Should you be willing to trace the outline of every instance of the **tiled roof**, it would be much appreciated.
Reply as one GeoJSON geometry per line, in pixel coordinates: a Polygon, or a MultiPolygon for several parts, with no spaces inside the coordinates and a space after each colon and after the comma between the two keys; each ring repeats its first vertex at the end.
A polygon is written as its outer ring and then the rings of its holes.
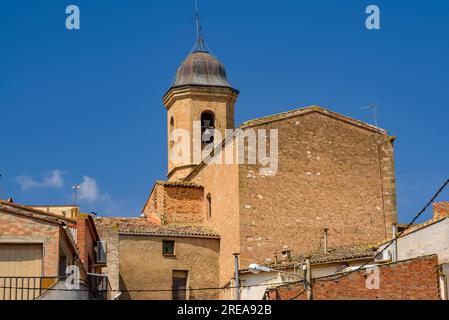
{"type": "Polygon", "coordinates": [[[157,181],[156,184],[164,186],[173,187],[178,187],[197,188],[202,188],[204,187],[200,185],[193,182],[177,181],[157,181]]]}
{"type": "Polygon", "coordinates": [[[175,224],[165,225],[160,225],[152,223],[145,218],[97,218],[95,221],[97,228],[117,228],[117,231],[122,234],[139,234],[144,235],[167,236],[208,238],[219,239],[219,235],[208,228],[198,225],[179,225],[175,224]]]}
{"type": "Polygon", "coordinates": [[[346,246],[331,248],[329,248],[327,253],[324,252],[324,249],[319,250],[306,254],[301,255],[294,258],[289,261],[283,261],[279,264],[271,263],[266,264],[267,266],[277,268],[288,268],[292,267],[297,264],[304,262],[304,256],[310,255],[312,264],[325,264],[343,262],[355,260],[370,259],[372,258],[374,261],[375,253],[373,246],[363,245],[355,245],[353,246],[346,246]]]}
{"type": "Polygon", "coordinates": [[[351,260],[370,258],[374,258],[375,253],[373,247],[364,245],[359,245],[355,246],[349,246],[332,248],[328,249],[328,253],[324,253],[324,251],[318,251],[310,253],[311,259],[311,263],[316,264],[334,262],[341,262],[351,260]]]}
{"type": "Polygon", "coordinates": [[[23,213],[25,213],[29,215],[34,215],[35,218],[44,218],[51,219],[57,222],[65,223],[67,222],[72,223],[76,223],[76,220],[71,219],[34,208],[29,206],[21,205],[11,202],[0,200],[0,208],[8,211],[8,207],[13,208],[19,210],[23,213]]]}

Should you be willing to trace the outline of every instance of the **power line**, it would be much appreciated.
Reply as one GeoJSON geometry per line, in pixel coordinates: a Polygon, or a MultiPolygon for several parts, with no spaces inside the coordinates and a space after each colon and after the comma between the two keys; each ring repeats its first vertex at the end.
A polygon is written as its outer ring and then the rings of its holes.
{"type": "MultiPolygon", "coordinates": [[[[449,184],[449,178],[440,188],[437,192],[425,206],[400,233],[388,243],[384,249],[377,253],[377,255],[383,254],[387,249],[391,247],[409,228],[413,226],[418,219],[422,216],[446,188],[449,184]]],[[[328,281],[334,281],[342,279],[347,277],[355,273],[360,271],[372,262],[366,262],[356,269],[342,275],[332,275],[315,278],[312,280],[323,281],[321,282],[328,281]]]]}
{"type": "MultiPolygon", "coordinates": [[[[110,289],[104,290],[99,290],[99,292],[105,293],[109,292],[116,293],[120,292],[123,293],[148,293],[171,292],[177,292],[210,291],[230,290],[238,288],[235,286],[230,286],[226,287],[208,287],[204,288],[174,289],[149,289],[111,290],[110,289]]],[[[267,287],[271,287],[285,285],[290,285],[300,283],[303,281],[295,281],[293,282],[284,283],[263,284],[257,285],[239,286],[239,288],[267,287]]],[[[74,292],[91,292],[91,290],[85,289],[73,289],[53,288],[49,288],[44,291],[51,291],[74,292]]],[[[7,289],[30,290],[39,290],[36,288],[18,287],[14,287],[0,286],[0,289],[7,289]]]]}

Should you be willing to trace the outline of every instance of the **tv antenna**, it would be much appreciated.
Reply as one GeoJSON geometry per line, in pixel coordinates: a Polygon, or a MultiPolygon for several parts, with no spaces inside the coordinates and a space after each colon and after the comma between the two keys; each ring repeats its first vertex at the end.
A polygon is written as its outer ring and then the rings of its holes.
{"type": "Polygon", "coordinates": [[[371,110],[373,114],[374,123],[377,128],[378,126],[378,112],[379,106],[377,102],[366,107],[360,108],[363,110],[371,110]]]}

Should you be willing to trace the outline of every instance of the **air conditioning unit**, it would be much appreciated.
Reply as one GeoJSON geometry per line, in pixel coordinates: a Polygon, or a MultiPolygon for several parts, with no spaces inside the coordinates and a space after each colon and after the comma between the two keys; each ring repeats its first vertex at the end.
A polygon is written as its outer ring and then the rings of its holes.
{"type": "Polygon", "coordinates": [[[378,263],[387,263],[392,261],[392,255],[390,251],[387,250],[380,253],[375,256],[375,262],[378,263]]]}
{"type": "Polygon", "coordinates": [[[107,251],[106,242],[104,241],[98,241],[96,247],[96,263],[99,264],[106,264],[107,262],[107,251]]]}

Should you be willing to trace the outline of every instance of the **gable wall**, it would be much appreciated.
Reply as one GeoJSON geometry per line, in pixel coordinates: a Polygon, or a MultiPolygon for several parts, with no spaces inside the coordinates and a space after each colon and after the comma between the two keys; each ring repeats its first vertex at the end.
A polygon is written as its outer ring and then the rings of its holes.
{"type": "Polygon", "coordinates": [[[324,228],[329,228],[329,246],[334,247],[344,245],[375,243],[391,235],[392,223],[396,221],[396,208],[393,151],[393,147],[387,135],[371,131],[355,126],[320,113],[315,112],[302,116],[298,116],[275,122],[258,125],[255,129],[279,129],[279,172],[273,177],[263,177],[259,175],[260,166],[250,165],[241,165],[239,174],[240,194],[240,237],[243,268],[254,262],[261,262],[288,247],[295,253],[302,253],[318,249],[322,244],[324,228]]]}

